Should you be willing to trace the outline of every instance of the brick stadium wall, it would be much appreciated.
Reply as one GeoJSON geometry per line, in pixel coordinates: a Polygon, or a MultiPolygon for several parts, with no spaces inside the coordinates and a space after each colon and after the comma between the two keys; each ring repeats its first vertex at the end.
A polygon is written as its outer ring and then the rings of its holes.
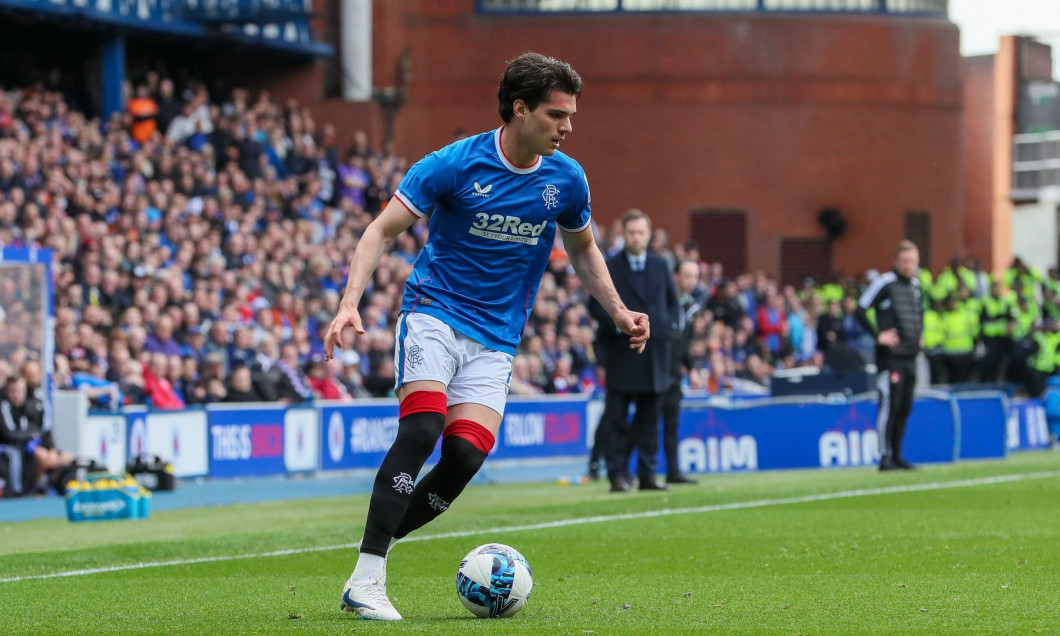
{"type": "Polygon", "coordinates": [[[839,208],[849,221],[848,234],[834,245],[834,267],[851,273],[888,265],[893,245],[904,236],[906,210],[931,212],[934,269],[963,248],[964,230],[960,61],[957,28],[945,20],[833,15],[739,15],[677,14],[582,16],[484,16],[475,14],[473,0],[419,0],[405,2],[403,15],[387,14],[387,43],[391,55],[406,48],[411,58],[411,99],[398,118],[397,147],[412,159],[450,141],[455,130],[474,132],[499,125],[495,107],[496,85],[507,59],[531,49],[571,61],[586,81],[572,135],[563,148],[587,168],[598,218],[605,223],[634,205],[646,210],[679,241],[688,238],[690,208],[740,208],[749,209],[749,266],[779,276],[781,238],[823,238],[816,214],[823,207],[839,208]]]}
{"type": "Polygon", "coordinates": [[[964,59],[962,65],[965,117],[965,202],[967,211],[964,232],[964,240],[967,253],[983,259],[985,269],[994,269],[1008,263],[994,263],[992,256],[994,179],[994,109],[995,55],[983,55],[964,59]]]}

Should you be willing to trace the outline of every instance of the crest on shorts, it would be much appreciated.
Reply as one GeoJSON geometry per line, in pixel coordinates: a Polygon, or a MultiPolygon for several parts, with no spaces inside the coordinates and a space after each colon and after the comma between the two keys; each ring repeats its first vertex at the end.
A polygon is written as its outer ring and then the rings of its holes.
{"type": "Polygon", "coordinates": [[[409,368],[414,368],[424,360],[423,349],[421,346],[414,344],[408,350],[406,356],[406,363],[409,368]]]}
{"type": "Polygon", "coordinates": [[[393,489],[400,493],[409,494],[413,493],[414,482],[412,478],[409,474],[402,472],[393,478],[394,484],[393,489]]]}

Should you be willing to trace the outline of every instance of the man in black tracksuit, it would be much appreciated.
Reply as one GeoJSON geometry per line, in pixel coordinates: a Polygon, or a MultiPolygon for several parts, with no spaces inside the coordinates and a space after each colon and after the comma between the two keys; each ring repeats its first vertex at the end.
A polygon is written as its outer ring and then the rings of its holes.
{"type": "Polygon", "coordinates": [[[864,328],[875,335],[876,344],[877,387],[881,396],[877,420],[880,449],[880,470],[911,469],[912,465],[902,457],[902,444],[908,417],[912,407],[916,376],[916,358],[921,348],[923,325],[923,308],[918,276],[919,256],[916,244],[903,239],[895,249],[894,269],[876,278],[860,297],[856,313],[857,318],[864,328]],[[875,326],[869,319],[865,311],[875,308],[875,326]]]}

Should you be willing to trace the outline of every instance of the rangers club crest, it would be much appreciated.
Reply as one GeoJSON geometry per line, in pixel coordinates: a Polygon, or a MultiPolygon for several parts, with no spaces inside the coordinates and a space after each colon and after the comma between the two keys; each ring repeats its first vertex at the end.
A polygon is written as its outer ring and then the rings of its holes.
{"type": "Polygon", "coordinates": [[[412,478],[409,474],[402,472],[393,478],[394,484],[394,490],[400,493],[407,494],[411,494],[413,491],[414,482],[412,478]]]}
{"type": "Polygon", "coordinates": [[[558,206],[558,198],[559,190],[554,184],[547,184],[542,193],[542,196],[544,200],[544,204],[547,209],[553,209],[558,206]]]}
{"type": "Polygon", "coordinates": [[[428,503],[431,508],[440,512],[446,511],[450,504],[438,496],[434,493],[428,493],[428,503]]]}
{"type": "Polygon", "coordinates": [[[409,349],[406,356],[406,363],[409,368],[414,368],[423,361],[423,349],[421,346],[413,344],[409,349]]]}

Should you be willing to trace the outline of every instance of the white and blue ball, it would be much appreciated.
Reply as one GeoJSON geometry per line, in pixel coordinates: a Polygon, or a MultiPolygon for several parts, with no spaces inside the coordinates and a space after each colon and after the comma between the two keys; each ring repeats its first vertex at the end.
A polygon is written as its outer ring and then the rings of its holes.
{"type": "Polygon", "coordinates": [[[529,599],[533,588],[533,580],[530,565],[518,551],[506,545],[491,543],[474,548],[461,562],[456,577],[457,593],[464,606],[479,618],[491,618],[512,616],[523,608],[529,599]]]}

